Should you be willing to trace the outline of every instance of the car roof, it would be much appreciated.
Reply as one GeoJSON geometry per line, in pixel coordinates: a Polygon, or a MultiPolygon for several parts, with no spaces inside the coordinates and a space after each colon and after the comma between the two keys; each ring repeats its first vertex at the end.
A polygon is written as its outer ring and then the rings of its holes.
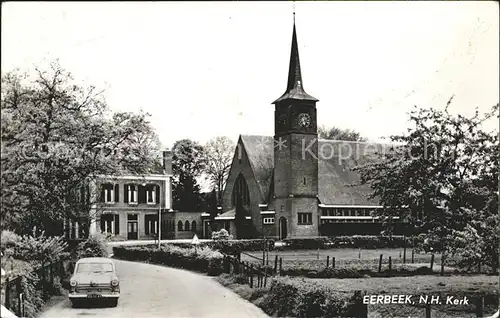
{"type": "Polygon", "coordinates": [[[89,257],[87,258],[82,258],[77,261],[77,263],[113,263],[111,259],[102,257],[89,257]]]}

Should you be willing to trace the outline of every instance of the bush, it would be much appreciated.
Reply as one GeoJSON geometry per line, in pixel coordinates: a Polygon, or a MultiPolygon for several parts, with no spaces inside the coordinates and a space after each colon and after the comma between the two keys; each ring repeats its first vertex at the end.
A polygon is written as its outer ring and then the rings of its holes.
{"type": "Polygon", "coordinates": [[[123,247],[114,247],[113,251],[116,258],[134,261],[141,261],[148,262],[196,271],[206,273],[212,276],[216,276],[221,274],[223,269],[222,264],[223,256],[220,252],[212,250],[208,247],[196,248],[184,248],[168,244],[163,246],[159,249],[155,247],[147,246],[123,247]]]}
{"type": "Polygon", "coordinates": [[[216,231],[212,232],[212,239],[215,240],[228,240],[229,238],[229,232],[225,229],[221,229],[220,231],[216,231]]]}
{"type": "MultiPolygon", "coordinates": [[[[201,242],[198,246],[202,247],[205,246],[210,248],[221,252],[227,254],[233,254],[238,253],[242,251],[259,251],[263,249],[265,242],[267,242],[269,250],[275,250],[275,241],[270,239],[265,240],[263,239],[244,239],[242,240],[217,240],[205,242],[201,242]]],[[[189,243],[182,243],[173,242],[166,244],[185,248],[192,248],[192,245],[189,243]]]]}
{"type": "Polygon", "coordinates": [[[21,236],[9,231],[2,231],[1,238],[1,247],[5,256],[14,258],[14,259],[26,261],[35,264],[35,267],[47,262],[55,262],[67,259],[69,255],[68,251],[68,244],[64,241],[63,237],[45,237],[44,234],[36,237],[28,235],[21,236]]]}
{"type": "Polygon", "coordinates": [[[362,300],[359,293],[352,293],[338,292],[330,288],[302,280],[287,278],[277,278],[272,280],[268,295],[262,304],[264,311],[271,316],[288,317],[346,317],[361,316],[362,312],[366,312],[366,306],[362,305],[362,300]]]}
{"type": "Polygon", "coordinates": [[[78,259],[88,257],[107,257],[108,255],[105,237],[98,235],[96,236],[91,236],[86,240],[78,244],[74,252],[74,258],[78,259]]]}

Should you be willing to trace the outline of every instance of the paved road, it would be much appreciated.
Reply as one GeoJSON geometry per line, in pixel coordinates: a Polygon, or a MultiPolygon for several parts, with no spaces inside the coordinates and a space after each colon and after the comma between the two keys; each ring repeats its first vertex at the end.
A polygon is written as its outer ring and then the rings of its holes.
{"type": "Polygon", "coordinates": [[[268,317],[262,310],[225,288],[209,277],[178,269],[148,264],[114,260],[121,283],[121,296],[117,307],[83,308],[72,308],[69,300],[58,303],[40,315],[40,318],[73,317],[109,317],[132,318],[197,317],[268,317]]]}

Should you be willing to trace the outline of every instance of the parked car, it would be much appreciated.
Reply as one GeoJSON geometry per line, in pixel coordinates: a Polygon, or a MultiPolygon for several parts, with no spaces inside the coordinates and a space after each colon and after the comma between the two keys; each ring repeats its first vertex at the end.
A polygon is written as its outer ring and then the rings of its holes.
{"type": "Polygon", "coordinates": [[[74,308],[84,301],[93,300],[103,300],[109,302],[113,307],[117,306],[120,293],[119,279],[116,274],[115,265],[110,258],[93,257],[91,258],[83,258],[78,260],[75,265],[74,272],[70,280],[70,291],[68,296],[74,308]]]}

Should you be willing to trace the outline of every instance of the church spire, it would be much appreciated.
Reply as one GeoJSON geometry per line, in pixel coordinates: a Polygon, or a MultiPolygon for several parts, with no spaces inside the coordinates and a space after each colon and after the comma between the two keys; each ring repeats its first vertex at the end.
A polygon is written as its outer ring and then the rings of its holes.
{"type": "Polygon", "coordinates": [[[297,36],[295,22],[295,11],[293,14],[294,19],[292,40],[290,61],[289,68],[287,88],[285,93],[278,99],[272,104],[289,99],[299,100],[303,100],[318,101],[317,99],[311,96],[304,91],[301,72],[298,48],[297,36]]]}

